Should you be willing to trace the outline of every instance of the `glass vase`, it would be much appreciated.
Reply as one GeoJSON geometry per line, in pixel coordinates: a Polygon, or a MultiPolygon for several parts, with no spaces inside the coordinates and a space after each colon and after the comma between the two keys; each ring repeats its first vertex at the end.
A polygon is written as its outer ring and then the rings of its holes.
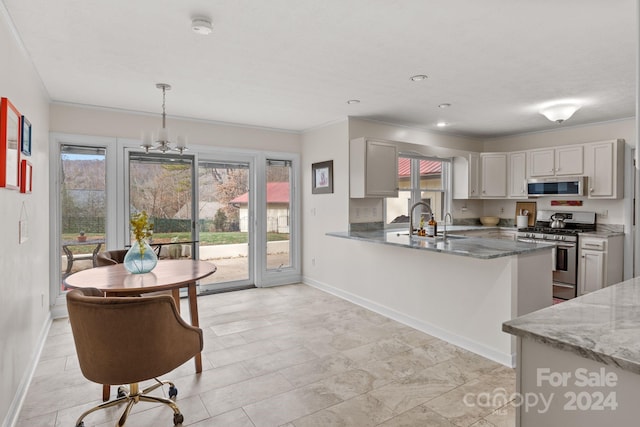
{"type": "Polygon", "coordinates": [[[137,240],[136,240],[126,254],[124,260],[124,266],[127,271],[134,274],[140,274],[152,271],[156,266],[158,259],[156,254],[149,244],[144,240],[142,248],[137,240]]]}

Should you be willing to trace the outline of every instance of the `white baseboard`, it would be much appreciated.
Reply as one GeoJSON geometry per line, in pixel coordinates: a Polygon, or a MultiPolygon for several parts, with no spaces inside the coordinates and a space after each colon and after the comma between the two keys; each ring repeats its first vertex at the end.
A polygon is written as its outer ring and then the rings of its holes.
{"type": "Polygon", "coordinates": [[[4,427],[12,427],[16,425],[19,417],[20,411],[26,397],[29,386],[33,378],[35,372],[49,332],[53,319],[50,313],[44,323],[39,336],[36,348],[24,374],[12,401],[2,425],[4,427]]]}
{"type": "Polygon", "coordinates": [[[331,294],[411,327],[418,330],[487,358],[508,367],[515,367],[515,355],[500,352],[475,341],[469,339],[452,333],[435,325],[422,321],[406,315],[386,306],[315,280],[308,277],[303,277],[303,283],[331,294]]]}

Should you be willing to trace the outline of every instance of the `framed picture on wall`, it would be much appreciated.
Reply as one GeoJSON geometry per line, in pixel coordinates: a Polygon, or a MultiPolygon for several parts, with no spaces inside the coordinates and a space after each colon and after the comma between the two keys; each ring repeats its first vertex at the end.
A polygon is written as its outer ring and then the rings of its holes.
{"type": "Polygon", "coordinates": [[[324,194],[333,193],[333,160],[312,164],[312,194],[324,194]]]}
{"type": "Polygon", "coordinates": [[[24,158],[21,163],[21,172],[20,193],[32,193],[32,164],[24,158]]]}
{"type": "Polygon", "coordinates": [[[23,155],[27,156],[31,156],[31,144],[32,140],[31,133],[31,124],[24,115],[20,118],[22,119],[21,128],[22,133],[21,144],[21,151],[23,155]]]}
{"type": "Polygon", "coordinates": [[[20,181],[20,154],[21,150],[20,143],[20,129],[21,115],[12,103],[6,98],[1,98],[0,103],[0,186],[9,189],[19,189],[20,181]]]}

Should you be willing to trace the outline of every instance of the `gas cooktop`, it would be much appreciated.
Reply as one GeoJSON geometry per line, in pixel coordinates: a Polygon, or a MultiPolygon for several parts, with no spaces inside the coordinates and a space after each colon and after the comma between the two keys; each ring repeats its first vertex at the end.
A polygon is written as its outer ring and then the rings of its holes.
{"type": "Polygon", "coordinates": [[[563,234],[567,235],[576,234],[585,231],[594,231],[586,229],[578,228],[552,228],[549,226],[535,226],[531,227],[521,228],[517,230],[520,232],[537,233],[550,234],[558,234],[562,235],[563,234]]]}
{"type": "Polygon", "coordinates": [[[572,212],[564,211],[560,212],[548,211],[537,211],[535,226],[517,229],[519,232],[528,233],[550,234],[561,235],[574,235],[581,232],[588,231],[596,231],[595,212],[572,212]],[[552,220],[554,215],[558,215],[564,218],[564,228],[551,228],[552,220]]]}

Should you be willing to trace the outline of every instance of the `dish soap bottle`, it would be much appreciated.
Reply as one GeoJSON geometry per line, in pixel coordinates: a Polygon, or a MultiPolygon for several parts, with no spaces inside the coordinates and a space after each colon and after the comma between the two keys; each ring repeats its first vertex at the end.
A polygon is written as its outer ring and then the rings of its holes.
{"type": "Polygon", "coordinates": [[[437,235],[437,223],[433,214],[431,214],[431,217],[427,224],[426,233],[427,237],[436,237],[437,235]]]}

